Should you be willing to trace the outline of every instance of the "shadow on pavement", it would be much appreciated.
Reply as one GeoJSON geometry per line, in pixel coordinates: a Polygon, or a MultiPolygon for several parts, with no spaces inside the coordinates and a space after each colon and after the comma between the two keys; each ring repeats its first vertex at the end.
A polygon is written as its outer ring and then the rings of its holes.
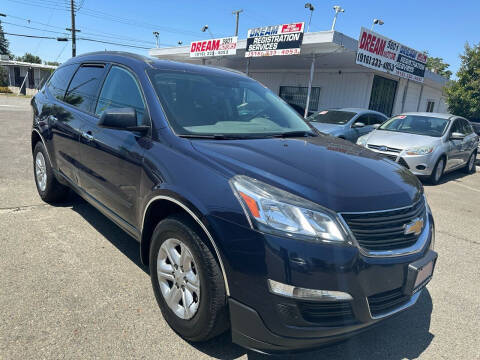
{"type": "MultiPolygon", "coordinates": [[[[289,359],[316,360],[331,359],[382,360],[387,359],[396,360],[417,358],[430,344],[434,336],[429,332],[431,315],[433,307],[431,298],[427,288],[412,308],[386,321],[382,324],[344,342],[312,351],[278,356],[268,356],[245,350],[231,342],[231,336],[229,332],[207,342],[203,343],[189,343],[192,347],[214,358],[221,359],[236,359],[247,353],[249,360],[272,359],[289,359]]],[[[127,234],[92,206],[76,195],[72,195],[69,203],[74,211],[78,213],[96,229],[119,250],[147,274],[149,274],[148,268],[141,263],[140,256],[139,243],[127,234]]],[[[458,178],[456,172],[445,177],[458,178]]]]}

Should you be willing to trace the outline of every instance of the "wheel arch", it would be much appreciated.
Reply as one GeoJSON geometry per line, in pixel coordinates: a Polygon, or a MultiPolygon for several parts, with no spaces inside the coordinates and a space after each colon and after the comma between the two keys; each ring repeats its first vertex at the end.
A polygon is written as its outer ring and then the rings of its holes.
{"type": "Polygon", "coordinates": [[[202,215],[194,206],[169,195],[158,195],[151,198],[145,207],[143,214],[141,225],[140,246],[140,255],[142,263],[149,266],[149,254],[152,234],[158,222],[174,214],[184,214],[188,216],[196,227],[206,244],[211,250],[221,269],[223,277],[227,296],[230,295],[226,272],[220,252],[210,231],[201,219],[202,215]]]}

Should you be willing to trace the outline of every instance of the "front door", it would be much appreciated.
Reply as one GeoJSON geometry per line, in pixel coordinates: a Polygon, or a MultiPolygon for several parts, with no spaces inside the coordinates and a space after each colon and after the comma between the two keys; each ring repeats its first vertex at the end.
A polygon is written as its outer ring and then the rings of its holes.
{"type": "Polygon", "coordinates": [[[450,170],[459,166],[464,162],[464,140],[454,140],[450,138],[451,134],[456,133],[463,133],[463,127],[460,119],[456,119],[451,126],[448,137],[448,152],[447,154],[448,158],[446,166],[446,170],[450,170]]]}
{"type": "Polygon", "coordinates": [[[81,159],[84,171],[81,172],[81,186],[96,200],[124,221],[135,227],[137,223],[137,204],[144,150],[149,143],[149,137],[136,132],[98,127],[97,123],[102,113],[109,108],[132,108],[136,109],[139,126],[148,118],[144,99],[138,82],[133,74],[126,68],[116,65],[111,67],[101,90],[95,109],[95,121],[87,124],[81,129],[81,159]]]}

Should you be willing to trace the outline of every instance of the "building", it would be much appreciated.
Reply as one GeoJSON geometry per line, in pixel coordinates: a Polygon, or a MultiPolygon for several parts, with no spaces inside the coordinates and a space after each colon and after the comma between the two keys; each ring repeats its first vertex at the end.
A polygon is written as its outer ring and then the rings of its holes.
{"type": "Polygon", "coordinates": [[[8,86],[12,92],[17,94],[20,93],[30,95],[34,95],[56,68],[56,66],[16,61],[2,58],[0,61],[0,65],[6,69],[8,74],[8,86]]]}
{"type": "Polygon", "coordinates": [[[226,67],[242,71],[263,84],[279,95],[289,103],[305,109],[311,71],[313,71],[309,109],[313,111],[324,108],[357,107],[368,108],[382,112],[389,116],[403,112],[412,111],[447,112],[443,88],[448,80],[437,74],[426,70],[423,84],[364,67],[355,63],[358,41],[337,31],[325,31],[304,34],[300,55],[245,58],[246,39],[238,40],[236,55],[218,57],[190,58],[190,46],[150,49],[149,54],[154,57],[192,63],[226,67]]]}

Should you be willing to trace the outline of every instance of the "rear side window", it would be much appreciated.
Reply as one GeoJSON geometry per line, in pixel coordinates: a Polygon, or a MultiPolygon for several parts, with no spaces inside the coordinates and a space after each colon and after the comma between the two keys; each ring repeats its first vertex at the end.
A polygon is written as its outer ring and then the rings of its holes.
{"type": "Polygon", "coordinates": [[[82,65],[75,74],[72,80],[65,96],[64,101],[84,111],[92,112],[92,105],[96,102],[96,98],[104,72],[104,65],[82,65]]]}
{"type": "Polygon", "coordinates": [[[66,65],[59,68],[55,71],[49,81],[47,86],[48,90],[51,94],[53,96],[59,100],[63,100],[67,87],[77,66],[73,65],[66,65]]]}
{"type": "Polygon", "coordinates": [[[129,107],[135,109],[137,113],[137,122],[140,126],[143,122],[143,118],[145,113],[145,106],[140,88],[134,76],[127,70],[121,67],[113,66],[108,74],[98,100],[95,112],[99,116],[106,110],[110,108],[125,108],[129,107]]]}

